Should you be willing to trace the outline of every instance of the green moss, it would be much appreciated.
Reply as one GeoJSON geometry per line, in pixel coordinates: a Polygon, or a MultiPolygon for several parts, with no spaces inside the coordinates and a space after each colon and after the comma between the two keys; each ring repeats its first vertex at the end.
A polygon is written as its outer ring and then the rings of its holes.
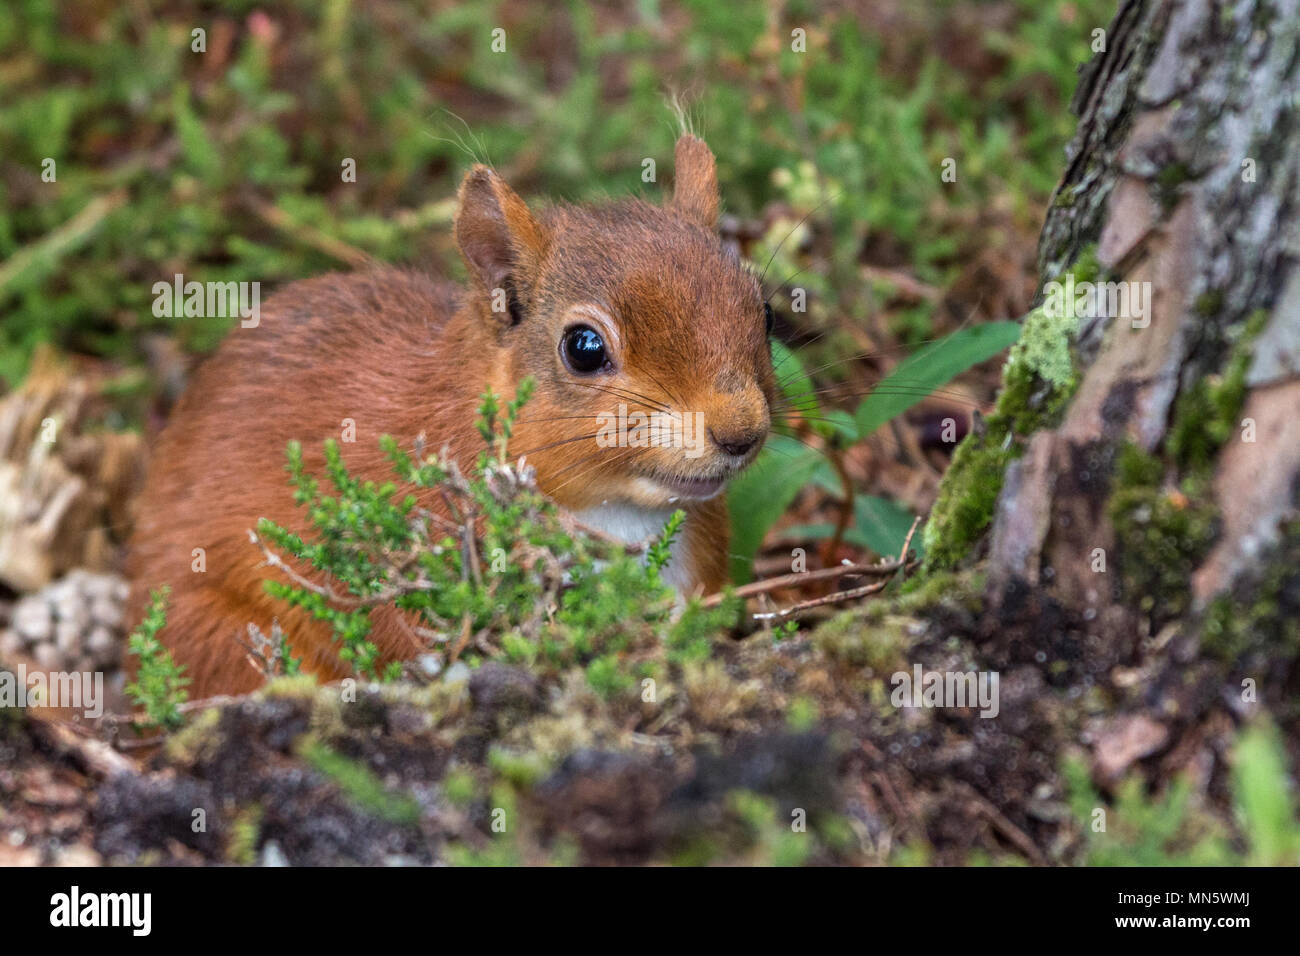
{"type": "Polygon", "coordinates": [[[165,752],[170,760],[185,765],[193,764],[204,756],[216,753],[222,746],[223,740],[218,728],[221,716],[220,708],[214,707],[202,710],[190,718],[188,723],[181,729],[167,738],[165,744],[165,752]]]}
{"type": "Polygon", "coordinates": [[[1300,592],[1300,521],[1291,521],[1282,528],[1282,541],[1277,550],[1261,562],[1262,573],[1258,579],[1239,593],[1221,595],[1210,604],[1202,620],[1201,631],[1202,646],[1209,654],[1229,664],[1244,664],[1247,657],[1263,652],[1271,664],[1283,664],[1300,656],[1300,592]]]}
{"type": "Polygon", "coordinates": [[[829,620],[817,628],[812,635],[812,644],[829,657],[857,667],[868,667],[879,672],[898,669],[910,644],[904,621],[892,618],[866,620],[865,616],[849,611],[829,620]]]}
{"type": "Polygon", "coordinates": [[[238,810],[231,825],[227,853],[228,860],[235,865],[250,866],[257,863],[257,850],[260,838],[261,824],[264,811],[261,806],[255,804],[238,810]]]}
{"type": "Polygon", "coordinates": [[[933,608],[940,606],[963,610],[972,614],[979,614],[983,610],[984,574],[974,569],[960,572],[942,572],[927,576],[918,576],[908,579],[903,585],[898,596],[884,606],[896,614],[918,616],[933,608]]]}
{"type": "Polygon", "coordinates": [[[991,523],[997,498],[1001,490],[1005,469],[1020,453],[1009,444],[998,446],[968,437],[956,450],[923,533],[926,556],[924,568],[926,572],[955,567],[970,551],[991,523]]]}
{"type": "Polygon", "coordinates": [[[17,707],[5,707],[0,709],[0,736],[13,732],[22,726],[25,721],[25,709],[17,707]]]}
{"type": "MultiPolygon", "coordinates": [[[[1003,385],[995,409],[982,434],[974,432],[957,448],[923,533],[926,573],[956,567],[969,553],[990,525],[1007,466],[1022,453],[1025,439],[1039,429],[1057,425],[1079,382],[1071,347],[1078,330],[1078,319],[1069,308],[1061,315],[1053,315],[1042,305],[1026,317],[1020,340],[1011,348],[1003,373],[1003,385]]],[[[1083,249],[1069,270],[1075,282],[1096,281],[1101,273],[1094,247],[1083,249]]]]}
{"type": "Polygon", "coordinates": [[[315,677],[306,673],[292,676],[276,677],[269,682],[264,689],[267,698],[307,701],[312,701],[317,697],[320,687],[315,677]]]}
{"type": "Polygon", "coordinates": [[[420,817],[419,805],[409,795],[391,793],[368,767],[337,752],[310,736],[302,742],[299,749],[304,759],[315,769],[336,783],[354,804],[376,817],[397,824],[414,825],[420,817]]]}
{"type": "Polygon", "coordinates": [[[450,804],[462,809],[466,808],[471,804],[475,797],[477,789],[473,775],[466,770],[462,769],[448,772],[442,780],[442,790],[444,796],[450,804]]]}
{"type": "Polygon", "coordinates": [[[1188,477],[1179,488],[1171,487],[1163,482],[1164,468],[1162,461],[1128,442],[1118,452],[1115,487],[1107,507],[1117,538],[1120,574],[1126,593],[1137,599],[1141,610],[1165,619],[1181,614],[1190,604],[1190,576],[1203,559],[1218,533],[1218,512],[1202,478],[1188,477]]]}
{"type": "Polygon", "coordinates": [[[1165,209],[1171,208],[1177,201],[1180,187],[1193,178],[1192,170],[1187,164],[1180,162],[1173,162],[1162,168],[1155,178],[1155,190],[1157,198],[1165,209]]]}
{"type": "Polygon", "coordinates": [[[1237,331],[1237,339],[1221,374],[1198,378],[1182,391],[1178,399],[1166,445],[1174,460],[1184,472],[1204,474],[1212,467],[1213,458],[1238,427],[1240,414],[1247,394],[1246,378],[1253,355],[1253,343],[1268,321],[1269,313],[1265,310],[1256,310],[1237,331]]]}
{"type": "MultiPolygon", "coordinates": [[[[1183,390],[1176,403],[1162,459],[1129,444],[1121,448],[1117,457],[1115,484],[1108,510],[1118,538],[1121,575],[1128,594],[1141,595],[1142,609],[1167,618],[1184,612],[1190,604],[1190,575],[1206,556],[1217,534],[1218,514],[1209,486],[1217,453],[1235,432],[1247,393],[1246,376],[1251,363],[1253,343],[1269,316],[1261,309],[1235,328],[1235,341],[1220,374],[1196,379],[1183,390]],[[1183,477],[1174,486],[1166,476],[1168,471],[1183,477]]],[[[1211,642],[1225,649],[1241,646],[1236,622],[1230,619],[1233,613],[1253,617],[1243,608],[1228,610],[1226,605],[1210,613],[1211,642]]],[[[1198,310],[1213,312],[1222,304],[1209,292],[1198,303],[1198,310]]],[[[1266,618],[1268,609],[1255,609],[1266,618]]]]}
{"type": "Polygon", "coordinates": [[[488,765],[503,779],[507,781],[517,790],[529,790],[551,770],[551,764],[544,754],[536,751],[524,752],[509,750],[495,745],[488,753],[488,765]]]}
{"type": "Polygon", "coordinates": [[[1223,301],[1223,293],[1218,290],[1212,290],[1199,295],[1193,307],[1199,316],[1208,318],[1216,316],[1222,307],[1223,301]]]}
{"type": "Polygon", "coordinates": [[[793,732],[807,732],[814,728],[821,716],[820,708],[816,700],[807,696],[800,695],[792,698],[787,705],[786,714],[787,724],[793,732]]]}

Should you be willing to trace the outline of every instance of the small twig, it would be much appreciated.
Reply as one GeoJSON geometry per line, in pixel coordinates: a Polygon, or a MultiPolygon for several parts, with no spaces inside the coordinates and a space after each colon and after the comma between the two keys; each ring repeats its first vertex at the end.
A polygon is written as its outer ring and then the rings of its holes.
{"type": "Polygon", "coordinates": [[[822,606],[852,600],[882,591],[891,582],[883,581],[874,584],[838,592],[799,603],[779,611],[752,615],[755,621],[783,621],[808,610],[822,606]]]}
{"type": "MultiPolygon", "coordinates": [[[[179,704],[176,709],[181,713],[189,713],[214,707],[224,706],[241,701],[251,696],[251,693],[242,695],[217,695],[212,697],[189,701],[179,704]]],[[[147,722],[147,717],[142,713],[133,712],[125,714],[105,714],[99,719],[103,724],[116,725],[128,723],[141,724],[147,722]]]]}
{"type": "Polygon", "coordinates": [[[867,265],[859,267],[862,275],[868,279],[884,281],[894,286],[896,295],[914,301],[937,301],[943,297],[943,290],[927,284],[900,270],[872,266],[867,265]]]}
{"type": "Polygon", "coordinates": [[[135,764],[104,742],[95,738],[81,736],[70,727],[60,722],[35,719],[30,724],[37,734],[56,750],[71,754],[90,772],[106,778],[120,774],[138,772],[135,764]]]}
{"type": "MultiPolygon", "coordinates": [[[[867,576],[890,575],[904,567],[900,562],[887,561],[879,564],[845,564],[812,571],[797,572],[766,579],[741,586],[732,590],[731,594],[741,599],[807,583],[847,576],[867,576]]],[[[726,592],[716,592],[703,599],[702,606],[707,608],[717,606],[727,597],[726,592]]]]}
{"type": "Polygon", "coordinates": [[[958,788],[966,795],[973,808],[990,822],[993,827],[1025,854],[1035,866],[1047,866],[1051,864],[1030,837],[999,810],[986,798],[971,786],[961,781],[957,781],[958,788]]]}
{"type": "Polygon", "coordinates": [[[287,234],[296,240],[356,269],[362,269],[372,266],[375,260],[370,254],[316,228],[297,221],[282,209],[256,195],[249,195],[247,204],[260,219],[271,227],[287,234]]]}
{"type": "Polygon", "coordinates": [[[918,515],[914,520],[907,534],[897,559],[900,567],[906,562],[913,537],[918,527],[922,520],[922,516],[918,515]]]}
{"type": "Polygon", "coordinates": [[[422,575],[412,580],[398,576],[398,585],[387,587],[368,596],[358,597],[340,594],[326,585],[318,584],[295,570],[277,554],[270,549],[251,528],[249,532],[250,541],[259,547],[265,557],[265,563],[287,575],[295,584],[344,608],[354,608],[378,606],[404,594],[431,589],[432,583],[422,575]]]}
{"type": "Polygon", "coordinates": [[[472,635],[472,615],[467,611],[463,615],[461,632],[450,652],[448,658],[448,665],[456,662],[463,651],[468,644],[472,635]]]}
{"type": "Polygon", "coordinates": [[[120,188],[96,197],[70,219],[38,240],[15,251],[0,267],[0,296],[4,296],[12,283],[30,270],[43,264],[53,268],[69,253],[85,242],[107,217],[127,202],[129,195],[125,188],[120,188]]]}
{"type": "MultiPolygon", "coordinates": [[[[837,592],[823,597],[802,602],[780,611],[752,615],[755,621],[782,621],[804,611],[821,606],[852,600],[882,591],[890,584],[891,579],[874,584],[837,592]]],[[[910,545],[923,517],[918,515],[914,520],[904,541],[898,557],[896,561],[881,565],[864,567],[881,569],[888,568],[891,573],[896,571],[899,580],[919,564],[914,560],[909,562],[910,545]]]]}
{"type": "Polygon", "coordinates": [[[466,516],[462,529],[462,538],[471,576],[476,587],[482,588],[482,576],[476,543],[476,514],[472,508],[466,516]]]}

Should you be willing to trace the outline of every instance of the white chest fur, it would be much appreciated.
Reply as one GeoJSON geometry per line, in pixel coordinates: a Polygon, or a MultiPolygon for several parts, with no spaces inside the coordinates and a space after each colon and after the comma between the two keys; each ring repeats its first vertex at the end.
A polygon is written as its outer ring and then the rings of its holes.
{"type": "MultiPolygon", "coordinates": [[[[628,544],[646,541],[661,534],[674,509],[647,509],[628,504],[616,504],[610,503],[576,512],[574,516],[581,523],[628,544]]],[[[683,594],[692,581],[692,560],[683,532],[679,531],[672,545],[671,558],[662,572],[663,581],[683,594]]]]}

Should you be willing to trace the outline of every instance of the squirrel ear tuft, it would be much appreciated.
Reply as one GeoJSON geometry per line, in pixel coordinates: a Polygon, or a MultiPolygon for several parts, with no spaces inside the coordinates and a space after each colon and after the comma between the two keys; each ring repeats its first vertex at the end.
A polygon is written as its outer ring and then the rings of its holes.
{"type": "Polygon", "coordinates": [[[678,212],[691,218],[710,228],[715,227],[718,219],[720,200],[714,156],[704,141],[690,134],[684,134],[678,139],[675,149],[675,178],[674,191],[670,206],[678,212]]]}
{"type": "Polygon", "coordinates": [[[454,226],[456,241],[474,280],[488,296],[499,288],[513,298],[531,284],[547,244],[544,229],[533,216],[521,198],[489,167],[477,163],[467,172],[458,192],[458,205],[454,226]]]}

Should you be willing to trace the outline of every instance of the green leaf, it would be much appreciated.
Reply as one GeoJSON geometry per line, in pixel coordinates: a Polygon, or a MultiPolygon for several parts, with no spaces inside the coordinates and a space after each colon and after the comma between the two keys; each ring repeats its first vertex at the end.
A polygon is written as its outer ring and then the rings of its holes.
{"type": "Polygon", "coordinates": [[[812,380],[806,372],[799,355],[774,338],[771,342],[772,362],[779,386],[790,407],[806,415],[821,417],[821,412],[812,380]]]}
{"type": "Polygon", "coordinates": [[[998,354],[1018,339],[1021,327],[1016,321],[1000,321],[962,329],[924,348],[905,359],[892,373],[879,383],[857,409],[855,418],[860,438],[866,438],[882,425],[899,415],[969,368],[998,354]]]}
{"type": "Polygon", "coordinates": [[[220,177],[222,170],[220,151],[215,147],[202,121],[196,114],[191,106],[189,85],[180,85],[173,90],[172,105],[176,131],[184,160],[191,171],[204,182],[214,182],[220,177]]]}
{"type": "MultiPolygon", "coordinates": [[[[871,496],[860,496],[855,499],[855,523],[846,529],[843,538],[846,543],[871,551],[882,557],[897,557],[914,518],[905,508],[890,500],[871,496]]],[[[834,535],[834,523],[817,523],[788,527],[782,534],[782,538],[810,540],[823,540],[834,535]]],[[[914,537],[911,547],[919,556],[923,553],[919,534],[914,537]]]]}
{"type": "Polygon", "coordinates": [[[1235,800],[1250,846],[1250,863],[1257,865],[1290,865],[1296,863],[1295,854],[1300,848],[1300,833],[1294,816],[1288,784],[1285,755],[1275,730],[1269,725],[1255,724],[1243,731],[1236,745],[1233,764],[1235,800]]]}
{"type": "Polygon", "coordinates": [[[769,529],[781,516],[810,478],[822,458],[818,452],[787,436],[773,435],[753,465],[731,484],[728,496],[732,534],[730,549],[732,577],[736,584],[746,583],[752,576],[752,561],[769,529]]]}
{"type": "MultiPolygon", "coordinates": [[[[874,496],[856,496],[855,501],[855,530],[867,547],[882,557],[896,557],[900,551],[915,518],[908,510],[892,500],[874,496]]],[[[914,536],[911,547],[917,552],[918,557],[922,556],[922,547],[919,534],[914,536]]]]}

